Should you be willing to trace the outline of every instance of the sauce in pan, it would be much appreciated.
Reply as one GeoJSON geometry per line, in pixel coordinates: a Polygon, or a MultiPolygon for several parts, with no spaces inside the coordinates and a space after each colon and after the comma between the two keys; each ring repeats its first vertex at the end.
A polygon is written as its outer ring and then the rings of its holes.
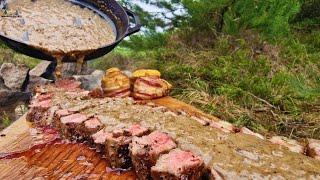
{"type": "Polygon", "coordinates": [[[55,75],[56,74],[57,79],[61,77],[62,62],[64,55],[69,54],[76,56],[77,62],[76,69],[78,75],[82,71],[84,56],[85,58],[85,53],[112,43],[116,40],[116,31],[113,23],[108,17],[102,16],[89,9],[81,7],[66,0],[9,0],[6,12],[2,10],[0,20],[0,33],[8,37],[25,43],[43,50],[56,58],[57,66],[55,75]]]}
{"type": "Polygon", "coordinates": [[[96,49],[105,45],[113,43],[116,39],[116,35],[113,26],[109,21],[95,13],[94,11],[81,7],[65,0],[9,0],[7,13],[2,15],[0,19],[0,33],[5,35],[13,39],[24,42],[30,45],[44,49],[52,54],[57,53],[62,54],[74,51],[80,51],[96,49]]]}

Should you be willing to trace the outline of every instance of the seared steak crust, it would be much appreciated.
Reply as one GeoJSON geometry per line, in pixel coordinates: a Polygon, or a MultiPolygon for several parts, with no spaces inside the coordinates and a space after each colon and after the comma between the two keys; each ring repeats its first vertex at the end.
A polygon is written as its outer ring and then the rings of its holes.
{"type": "Polygon", "coordinates": [[[60,131],[63,136],[71,140],[81,139],[81,135],[77,132],[77,129],[81,128],[83,122],[84,123],[87,119],[88,121],[88,117],[86,115],[79,113],[75,113],[77,114],[73,114],[65,116],[60,118],[59,124],[58,126],[60,131]]]}
{"type": "Polygon", "coordinates": [[[48,120],[49,117],[53,110],[55,110],[55,108],[51,108],[52,106],[52,100],[53,94],[51,93],[44,93],[46,94],[41,94],[34,97],[29,106],[30,108],[30,109],[27,114],[26,119],[27,121],[36,123],[37,125],[44,126],[48,125],[48,123],[52,120],[48,120]]]}
{"type": "MultiPolygon", "coordinates": [[[[203,172],[203,163],[210,174],[206,178],[219,179],[235,179],[240,176],[253,179],[266,175],[271,178],[280,178],[289,179],[305,177],[312,179],[320,178],[319,165],[314,159],[304,157],[300,154],[289,152],[288,150],[304,154],[304,147],[290,140],[282,138],[270,138],[271,142],[285,147],[276,146],[265,140],[262,136],[244,128],[240,129],[227,122],[219,121],[214,121],[201,117],[194,118],[186,113],[177,113],[151,105],[144,105],[129,98],[122,99],[116,98],[104,98],[98,99],[89,97],[86,92],[81,95],[76,83],[72,83],[69,87],[73,93],[65,92],[69,84],[65,82],[60,84],[60,88],[40,88],[37,92],[42,94],[35,97],[28,115],[28,120],[38,123],[43,122],[50,124],[50,115],[54,113],[53,124],[66,138],[80,142],[89,139],[92,146],[96,148],[111,161],[113,167],[128,167],[132,166],[137,172],[139,179],[199,179],[203,172]],[[149,129],[156,130],[148,136],[149,129]],[[54,91],[54,97],[48,94],[54,91]]],[[[307,150],[307,155],[319,159],[319,142],[310,141],[307,150]]]]}
{"type": "Polygon", "coordinates": [[[320,160],[320,140],[312,139],[308,139],[307,151],[307,155],[313,158],[320,160]]]}
{"type": "Polygon", "coordinates": [[[141,126],[137,124],[133,125],[132,124],[129,128],[117,129],[112,132],[112,136],[107,137],[106,144],[106,153],[107,157],[110,161],[111,167],[116,168],[124,168],[124,169],[132,167],[131,156],[130,158],[129,151],[129,145],[132,141],[132,138],[136,137],[140,137],[149,133],[149,129],[141,126]]]}
{"type": "Polygon", "coordinates": [[[175,149],[166,154],[162,155],[158,160],[156,164],[156,165],[151,168],[152,179],[156,180],[160,180],[164,179],[169,180],[179,180],[183,179],[190,180],[196,180],[201,179],[202,176],[204,171],[204,163],[202,159],[198,156],[189,151],[183,151],[179,149],[175,149]]]}
{"type": "Polygon", "coordinates": [[[151,174],[150,173],[151,167],[155,165],[157,160],[161,154],[167,153],[172,149],[176,148],[176,144],[169,135],[156,131],[147,136],[133,138],[132,143],[130,146],[130,154],[132,159],[133,165],[134,168],[137,173],[138,178],[141,179],[146,180],[151,178],[151,174]]]}

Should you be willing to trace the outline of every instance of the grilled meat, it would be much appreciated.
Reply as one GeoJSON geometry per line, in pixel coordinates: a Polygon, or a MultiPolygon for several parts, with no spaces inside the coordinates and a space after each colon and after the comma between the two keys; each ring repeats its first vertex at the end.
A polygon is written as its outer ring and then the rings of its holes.
{"type": "Polygon", "coordinates": [[[112,131],[112,136],[108,136],[106,140],[106,155],[110,162],[111,167],[116,168],[124,168],[124,169],[132,167],[131,159],[129,155],[129,145],[132,141],[132,140],[135,136],[139,137],[141,136],[149,133],[149,130],[146,128],[136,124],[128,128],[124,128],[118,129],[112,131]]]}
{"type": "Polygon", "coordinates": [[[88,116],[84,115],[86,114],[77,113],[76,114],[72,114],[67,116],[61,117],[58,126],[60,131],[63,136],[67,138],[72,140],[80,138],[81,135],[77,132],[77,129],[80,129],[83,123],[87,120],[88,120],[88,116]]]}
{"type": "Polygon", "coordinates": [[[99,131],[104,128],[104,123],[103,125],[97,117],[92,117],[80,124],[80,126],[77,126],[75,130],[77,135],[78,133],[79,135],[79,137],[84,140],[91,142],[92,142],[91,137],[91,136],[99,131]]]}
{"type": "Polygon", "coordinates": [[[166,154],[162,155],[157,161],[156,165],[151,168],[151,172],[153,180],[160,180],[164,179],[173,180],[179,180],[184,179],[193,180],[197,180],[201,179],[202,176],[204,171],[204,163],[202,159],[198,156],[189,151],[183,151],[179,149],[175,149],[166,154]]]}
{"type": "Polygon", "coordinates": [[[269,141],[275,144],[283,146],[289,149],[290,151],[302,154],[306,153],[305,152],[305,148],[301,145],[300,145],[298,141],[291,139],[285,138],[287,137],[277,136],[273,136],[269,141]]]}
{"type": "Polygon", "coordinates": [[[160,98],[168,95],[172,87],[173,86],[166,81],[157,77],[141,77],[137,79],[134,84],[133,95],[134,98],[139,99],[146,100],[160,98]]]}
{"type": "Polygon", "coordinates": [[[264,136],[260,135],[262,134],[255,133],[249,129],[245,127],[243,127],[240,129],[240,133],[241,133],[254,136],[261,139],[265,139],[264,136]]]}
{"type": "Polygon", "coordinates": [[[316,159],[320,160],[320,140],[312,139],[308,139],[307,151],[307,155],[316,159]]]}
{"type": "Polygon", "coordinates": [[[52,105],[52,98],[54,94],[52,93],[47,93],[45,94],[40,94],[34,97],[29,106],[30,109],[27,114],[26,119],[27,121],[36,123],[37,125],[44,126],[49,124],[52,120],[48,118],[53,118],[53,115],[52,115],[57,107],[53,106],[52,105]]]}
{"type": "Polygon", "coordinates": [[[147,136],[144,136],[140,138],[133,138],[132,143],[130,146],[130,152],[134,168],[137,173],[138,178],[141,180],[147,180],[151,178],[151,167],[155,165],[157,160],[161,154],[164,154],[177,147],[176,143],[175,143],[169,135],[156,131],[147,136]]]}
{"type": "MultiPolygon", "coordinates": [[[[282,178],[286,179],[307,178],[320,178],[320,165],[317,160],[307,158],[301,154],[290,152],[288,148],[283,148],[261,139],[255,136],[243,135],[243,133],[250,134],[247,130],[243,129],[238,133],[239,129],[228,123],[221,121],[203,120],[199,117],[200,120],[196,120],[186,113],[177,114],[166,109],[139,103],[130,98],[113,98],[85,99],[72,97],[61,88],[55,88],[50,87],[41,89],[41,92],[54,93],[49,107],[57,106],[61,109],[55,112],[54,122],[60,121],[60,125],[56,126],[62,129],[66,129],[67,138],[74,138],[67,133],[79,133],[77,129],[83,127],[87,121],[98,122],[91,119],[97,117],[104,128],[91,136],[92,144],[100,150],[103,155],[109,156],[110,152],[120,155],[120,159],[115,156],[111,157],[120,163],[127,162],[128,152],[126,148],[130,146],[130,154],[129,158],[132,157],[133,166],[142,175],[141,180],[145,177],[150,177],[150,170],[144,171],[142,167],[153,169],[153,177],[157,178],[165,173],[172,178],[187,177],[191,178],[198,177],[202,174],[201,162],[203,162],[205,168],[209,173],[209,178],[224,179],[236,179],[240,177],[251,179],[262,179],[267,176],[270,178],[282,178]],[[163,146],[153,146],[150,139],[161,140],[161,136],[157,135],[156,138],[149,138],[153,135],[145,136],[142,129],[147,129],[154,132],[150,134],[165,134],[170,137],[175,143],[158,157],[158,152],[162,152],[163,146]],[[193,156],[182,155],[187,159],[178,163],[170,150],[173,148],[179,148],[183,152],[190,152],[193,156]],[[168,161],[177,162],[176,167],[187,167],[181,171],[178,169],[167,169],[168,161]],[[194,161],[201,163],[190,164],[190,158],[193,162],[193,157],[200,157],[194,161]],[[134,128],[129,126],[139,124],[140,128],[134,128]],[[85,108],[79,108],[79,105],[86,105],[85,108]],[[116,148],[109,150],[111,146],[116,146],[116,148]],[[148,164],[145,162],[151,162],[156,164],[148,164]],[[141,137],[133,137],[136,135],[141,137]]],[[[300,153],[303,147],[290,143],[290,149],[300,153]]],[[[312,153],[316,146],[309,143],[309,151],[308,155],[316,157],[312,153]]],[[[272,141],[284,143],[281,137],[279,141],[272,141]]],[[[78,139],[80,142],[84,139],[78,139]]],[[[178,156],[181,152],[177,152],[178,156]]]]}

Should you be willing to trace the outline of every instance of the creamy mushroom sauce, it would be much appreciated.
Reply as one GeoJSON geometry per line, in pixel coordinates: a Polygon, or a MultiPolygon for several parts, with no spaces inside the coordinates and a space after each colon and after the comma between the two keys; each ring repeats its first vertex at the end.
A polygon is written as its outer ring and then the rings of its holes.
{"type": "Polygon", "coordinates": [[[44,49],[52,54],[57,52],[62,53],[66,53],[74,51],[80,51],[96,49],[105,45],[113,43],[116,39],[116,35],[114,29],[110,23],[100,16],[91,10],[76,5],[66,0],[9,0],[7,14],[1,13],[6,16],[0,17],[0,33],[13,39],[24,42],[30,45],[44,49]]]}

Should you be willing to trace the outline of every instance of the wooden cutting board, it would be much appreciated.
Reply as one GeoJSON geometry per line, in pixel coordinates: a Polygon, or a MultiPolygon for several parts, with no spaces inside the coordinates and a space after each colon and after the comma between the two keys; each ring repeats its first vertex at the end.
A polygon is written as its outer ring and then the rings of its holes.
{"type": "MultiPolygon", "coordinates": [[[[136,179],[133,171],[110,170],[108,167],[108,162],[92,149],[84,144],[69,144],[53,141],[53,139],[50,135],[38,134],[36,136],[32,136],[32,129],[23,116],[9,127],[4,130],[0,133],[0,180],[23,179],[101,179],[122,180],[136,179]]],[[[217,118],[204,114],[199,110],[189,105],[170,97],[167,97],[155,100],[152,100],[155,104],[167,107],[173,111],[177,111],[181,110],[196,116],[204,116],[213,120],[217,120],[217,118]]]]}

